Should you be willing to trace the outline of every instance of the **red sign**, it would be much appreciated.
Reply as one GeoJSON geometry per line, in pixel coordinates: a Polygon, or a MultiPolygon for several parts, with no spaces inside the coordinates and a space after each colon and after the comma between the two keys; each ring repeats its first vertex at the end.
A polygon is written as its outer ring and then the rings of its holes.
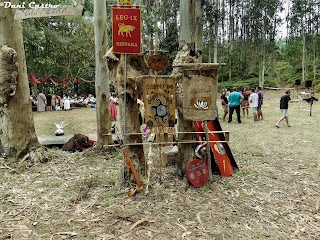
{"type": "Polygon", "coordinates": [[[141,10],[138,8],[118,8],[114,7],[112,10],[112,15],[113,27],[112,25],[113,33],[113,53],[130,54],[141,54],[141,10]]]}

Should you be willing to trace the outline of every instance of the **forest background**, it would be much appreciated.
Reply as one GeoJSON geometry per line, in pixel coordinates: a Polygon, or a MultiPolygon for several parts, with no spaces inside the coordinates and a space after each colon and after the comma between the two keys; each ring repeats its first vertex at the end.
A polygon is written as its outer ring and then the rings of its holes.
{"type": "MultiPolygon", "coordinates": [[[[217,62],[227,64],[219,72],[219,88],[266,86],[293,86],[296,80],[301,80],[303,86],[306,80],[311,80],[315,91],[320,91],[320,65],[319,56],[320,42],[319,27],[320,5],[314,0],[202,0],[204,10],[203,23],[203,62],[214,62],[216,56],[217,62]]],[[[82,78],[89,81],[94,80],[95,72],[95,59],[93,13],[93,0],[80,0],[85,9],[84,17],[57,17],[28,19],[22,20],[24,41],[27,63],[28,74],[44,80],[48,75],[57,82],[63,83],[67,78],[82,78]]],[[[158,74],[170,74],[172,70],[172,62],[176,55],[179,45],[179,4],[183,4],[183,0],[136,0],[135,4],[144,6],[142,10],[142,51],[147,59],[149,49],[154,49],[157,35],[159,49],[170,51],[164,54],[169,60],[169,66],[167,70],[158,74]]],[[[80,81],[76,89],[74,82],[64,86],[58,86],[48,81],[47,83],[34,86],[30,83],[31,94],[35,95],[38,90],[45,93],[66,94],[72,95],[76,93],[84,95],[95,92],[94,82],[90,83],[80,81]]],[[[111,5],[117,4],[117,0],[106,0],[107,8],[108,47],[112,47],[112,32],[111,5]]],[[[66,5],[73,5],[73,0],[47,0],[46,3],[66,5]]],[[[37,3],[44,2],[32,0],[37,3]]],[[[31,1],[23,1],[27,4],[31,1]]]]}

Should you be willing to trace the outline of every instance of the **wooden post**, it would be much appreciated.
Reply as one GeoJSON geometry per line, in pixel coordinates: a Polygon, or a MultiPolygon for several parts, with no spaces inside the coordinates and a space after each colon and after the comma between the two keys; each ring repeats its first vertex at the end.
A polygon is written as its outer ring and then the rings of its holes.
{"type": "Polygon", "coordinates": [[[107,47],[107,36],[106,21],[107,23],[106,14],[106,2],[99,0],[94,0],[94,18],[95,40],[95,57],[96,61],[95,78],[96,79],[95,84],[96,97],[97,101],[96,103],[97,125],[97,146],[100,147],[108,143],[108,138],[104,138],[102,134],[110,132],[111,124],[109,114],[109,96],[110,92],[109,83],[109,77],[108,70],[105,64],[103,57],[105,55],[107,47]]]}
{"type": "Polygon", "coordinates": [[[207,152],[208,165],[209,173],[209,180],[212,180],[212,173],[211,158],[211,153],[210,155],[211,148],[209,142],[208,128],[207,124],[207,120],[204,121],[205,129],[205,133],[207,144],[207,148],[206,146],[207,152]]]}

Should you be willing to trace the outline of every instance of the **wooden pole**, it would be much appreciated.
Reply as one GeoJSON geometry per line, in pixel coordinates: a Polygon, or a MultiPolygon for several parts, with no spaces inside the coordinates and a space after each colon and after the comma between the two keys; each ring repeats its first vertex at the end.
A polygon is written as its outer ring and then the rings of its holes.
{"type": "Polygon", "coordinates": [[[97,130],[97,146],[101,148],[101,147],[107,143],[109,139],[104,137],[103,134],[110,131],[111,125],[109,114],[109,97],[110,91],[108,74],[108,70],[104,61],[103,56],[105,55],[107,47],[107,32],[106,25],[107,21],[106,14],[106,2],[99,0],[94,0],[94,19],[95,41],[95,60],[96,64],[95,73],[95,86],[96,98],[97,130]]]}
{"type": "Polygon", "coordinates": [[[211,155],[210,153],[211,149],[209,141],[208,129],[207,124],[207,120],[204,121],[205,129],[206,140],[207,142],[207,148],[206,146],[207,152],[208,165],[209,173],[209,180],[212,180],[212,172],[211,159],[211,155]]]}
{"type": "MultiPolygon", "coordinates": [[[[126,96],[126,92],[127,74],[127,54],[123,54],[125,55],[124,78],[124,92],[123,109],[123,133],[125,134],[127,133],[126,128],[126,103],[127,99],[126,96]]],[[[125,166],[126,168],[125,161],[125,157],[123,160],[123,174],[124,172],[123,178],[125,178],[125,166]]],[[[125,145],[126,141],[126,135],[124,135],[123,138],[123,142],[125,145]]],[[[130,177],[128,176],[127,176],[128,178],[130,177]]]]}

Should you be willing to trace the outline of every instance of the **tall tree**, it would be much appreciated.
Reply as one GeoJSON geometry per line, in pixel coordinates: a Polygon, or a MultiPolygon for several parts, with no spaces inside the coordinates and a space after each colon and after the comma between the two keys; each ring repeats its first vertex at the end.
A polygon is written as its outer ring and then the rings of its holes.
{"type": "MultiPolygon", "coordinates": [[[[36,154],[28,155],[36,160],[41,157],[40,151],[36,151],[41,148],[35,132],[33,117],[31,109],[26,63],[23,42],[21,22],[14,20],[15,9],[1,7],[0,10],[0,81],[0,125],[0,152],[3,156],[20,158],[25,156],[31,152],[36,154]]],[[[18,0],[12,0],[11,4],[18,4],[18,0]]],[[[5,2],[1,0],[0,3],[5,2]]]]}
{"type": "MultiPolygon", "coordinates": [[[[181,0],[180,3],[180,25],[179,46],[179,50],[173,63],[173,65],[178,65],[182,63],[191,63],[202,62],[202,41],[203,35],[203,9],[201,5],[201,1],[181,0]]],[[[182,83],[182,79],[179,83],[176,93],[176,102],[179,114],[178,119],[179,132],[189,132],[193,130],[193,121],[188,121],[183,119],[182,106],[182,101],[181,97],[183,96],[182,83]]],[[[179,147],[179,161],[177,167],[177,173],[181,176],[185,175],[185,170],[188,162],[193,158],[194,152],[192,148],[186,144],[181,144],[179,147]]],[[[192,136],[189,134],[179,134],[179,138],[186,140],[192,140],[192,136]]],[[[175,75],[181,74],[181,69],[175,68],[172,74],[175,75]]]]}
{"type": "Polygon", "coordinates": [[[96,0],[94,2],[94,14],[95,36],[95,43],[96,65],[96,74],[95,72],[96,80],[96,85],[97,113],[97,137],[98,141],[97,146],[101,147],[109,141],[102,135],[109,132],[111,125],[109,114],[109,96],[110,92],[109,83],[109,77],[108,70],[103,58],[106,53],[107,46],[106,9],[106,1],[96,0]]]}

